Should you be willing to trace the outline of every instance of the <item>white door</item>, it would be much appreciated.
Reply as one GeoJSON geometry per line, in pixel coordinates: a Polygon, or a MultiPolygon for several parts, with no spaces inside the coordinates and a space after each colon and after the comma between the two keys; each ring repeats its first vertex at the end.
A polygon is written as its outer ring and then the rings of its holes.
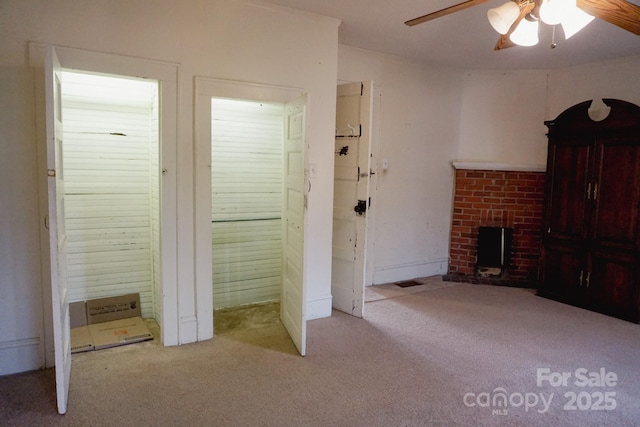
{"type": "Polygon", "coordinates": [[[303,261],[304,211],[306,207],[305,176],[304,168],[305,148],[305,110],[306,96],[297,99],[286,104],[285,109],[285,134],[283,162],[284,168],[283,211],[283,281],[281,297],[281,320],[290,335],[300,354],[305,356],[306,347],[305,289],[303,281],[303,261]]]}
{"type": "Polygon", "coordinates": [[[61,95],[61,68],[53,46],[47,48],[45,67],[46,113],[46,124],[48,183],[48,220],[50,244],[51,274],[52,303],[56,381],[57,404],[60,415],[66,413],[69,387],[71,364],[71,357],[69,307],[66,276],[66,236],[64,212],[65,194],[62,158],[63,142],[61,95]]]}
{"type": "Polygon", "coordinates": [[[333,307],[339,310],[357,317],[363,317],[364,301],[367,209],[370,205],[369,192],[371,124],[372,104],[372,82],[357,82],[338,86],[337,93],[335,151],[332,268],[332,287],[333,307]]]}

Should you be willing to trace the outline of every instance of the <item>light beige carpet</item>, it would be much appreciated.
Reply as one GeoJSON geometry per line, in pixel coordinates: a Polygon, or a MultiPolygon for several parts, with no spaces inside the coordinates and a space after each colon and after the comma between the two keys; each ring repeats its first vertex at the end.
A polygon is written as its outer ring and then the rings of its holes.
{"type": "Polygon", "coordinates": [[[632,426],[640,424],[640,326],[538,297],[528,289],[459,284],[367,303],[363,320],[335,311],[332,317],[308,322],[308,357],[299,357],[281,325],[224,333],[207,342],[168,348],[149,342],[74,356],[68,414],[59,417],[55,410],[53,370],[48,370],[0,378],[0,425],[17,426],[65,425],[70,426],[491,426],[632,426]],[[590,372],[610,371],[618,376],[615,386],[576,386],[576,371],[583,368],[590,372]],[[564,385],[537,384],[538,368],[560,375],[565,371],[573,377],[564,385]],[[601,393],[608,393],[609,410],[593,407],[601,393]],[[540,401],[554,395],[547,408],[540,401]],[[507,397],[506,406],[500,406],[502,393],[507,397]],[[573,403],[571,392],[581,399],[573,403]]]}
{"type": "Polygon", "coordinates": [[[415,279],[416,282],[420,283],[419,285],[407,287],[401,287],[393,283],[369,286],[365,287],[365,302],[371,302],[398,297],[441,288],[458,285],[460,283],[442,281],[441,276],[428,277],[415,279]]]}

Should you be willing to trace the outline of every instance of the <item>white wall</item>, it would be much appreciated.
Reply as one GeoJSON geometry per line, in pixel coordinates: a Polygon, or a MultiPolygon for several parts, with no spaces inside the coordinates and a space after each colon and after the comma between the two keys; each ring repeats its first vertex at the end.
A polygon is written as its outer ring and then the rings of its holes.
{"type": "Polygon", "coordinates": [[[580,102],[596,98],[616,98],[640,105],[640,86],[636,82],[640,73],[640,57],[631,57],[625,59],[599,64],[591,64],[559,70],[503,71],[470,71],[465,73],[459,145],[458,160],[520,165],[545,166],[547,145],[545,120],[552,120],[566,109],[580,102]]]}
{"type": "Polygon", "coordinates": [[[459,148],[457,160],[462,161],[501,163],[515,163],[527,165],[544,165],[546,161],[546,142],[545,111],[547,74],[543,71],[477,71],[465,73],[462,98],[459,148]]]}
{"type": "Polygon", "coordinates": [[[447,273],[453,178],[450,162],[456,159],[462,74],[451,70],[420,65],[395,57],[341,45],[339,50],[338,77],[341,82],[372,80],[381,91],[381,107],[378,140],[377,188],[373,194],[372,207],[375,211],[375,235],[369,237],[374,239],[374,253],[368,255],[368,262],[373,262],[373,283],[377,284],[447,273]],[[381,163],[386,157],[389,165],[387,172],[382,170],[381,163]]]}
{"type": "Polygon", "coordinates": [[[306,275],[309,287],[307,297],[314,307],[309,314],[316,317],[330,314],[331,214],[333,179],[333,140],[335,113],[335,83],[337,79],[337,21],[268,6],[258,2],[219,0],[193,0],[186,2],[133,0],[125,2],[98,1],[86,2],[19,0],[6,0],[0,4],[0,127],[1,137],[0,176],[3,184],[0,190],[2,230],[0,238],[0,324],[16,326],[0,328],[0,374],[38,368],[44,361],[42,346],[43,312],[39,247],[38,184],[36,165],[35,116],[33,71],[29,67],[27,42],[32,41],[169,62],[179,63],[177,164],[178,184],[178,262],[179,318],[188,319],[196,316],[196,296],[194,288],[193,175],[193,87],[194,75],[300,88],[308,92],[308,160],[315,165],[317,173],[309,198],[308,221],[315,226],[306,235],[306,275]]]}
{"type": "Polygon", "coordinates": [[[555,118],[566,109],[578,103],[596,98],[609,98],[618,99],[640,105],[640,86],[638,82],[640,77],[640,55],[619,60],[598,64],[592,64],[560,70],[550,72],[547,108],[547,115],[545,119],[550,120],[555,118]]]}

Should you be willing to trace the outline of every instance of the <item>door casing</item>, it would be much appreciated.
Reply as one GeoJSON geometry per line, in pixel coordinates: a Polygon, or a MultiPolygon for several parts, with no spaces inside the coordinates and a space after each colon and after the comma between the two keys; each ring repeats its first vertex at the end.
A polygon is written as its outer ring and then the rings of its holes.
{"type": "MultiPolygon", "coordinates": [[[[62,68],[86,72],[153,79],[158,81],[160,86],[160,121],[161,167],[163,171],[161,180],[162,254],[162,281],[163,289],[161,339],[164,345],[176,345],[180,343],[178,332],[178,316],[177,229],[177,164],[176,160],[177,110],[177,64],[64,47],[54,46],[62,68]]],[[[49,253],[49,234],[44,222],[48,210],[47,191],[47,169],[46,144],[37,144],[40,216],[43,220],[40,227],[41,245],[41,279],[43,287],[43,311],[44,315],[43,332],[44,339],[41,345],[44,366],[54,366],[55,362],[53,341],[52,314],[51,283],[51,267],[49,253]]],[[[29,46],[30,65],[34,68],[36,100],[36,135],[38,141],[46,141],[44,82],[45,44],[31,42],[29,46]]]]}
{"type": "Polygon", "coordinates": [[[211,229],[211,139],[211,97],[221,98],[242,99],[257,101],[287,103],[305,94],[302,89],[201,77],[195,77],[195,229],[195,267],[197,335],[197,341],[207,340],[214,336],[213,315],[211,229]]]}

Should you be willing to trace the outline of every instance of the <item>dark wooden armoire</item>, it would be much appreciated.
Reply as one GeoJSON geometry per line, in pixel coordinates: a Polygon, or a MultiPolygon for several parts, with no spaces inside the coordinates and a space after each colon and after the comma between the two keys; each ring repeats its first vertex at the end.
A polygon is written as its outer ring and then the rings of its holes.
{"type": "Polygon", "coordinates": [[[539,295],[635,322],[640,322],[640,107],[622,100],[602,99],[610,109],[608,116],[600,121],[593,121],[589,115],[590,100],[568,108],[554,120],[545,122],[549,130],[545,202],[542,238],[539,295]]]}

